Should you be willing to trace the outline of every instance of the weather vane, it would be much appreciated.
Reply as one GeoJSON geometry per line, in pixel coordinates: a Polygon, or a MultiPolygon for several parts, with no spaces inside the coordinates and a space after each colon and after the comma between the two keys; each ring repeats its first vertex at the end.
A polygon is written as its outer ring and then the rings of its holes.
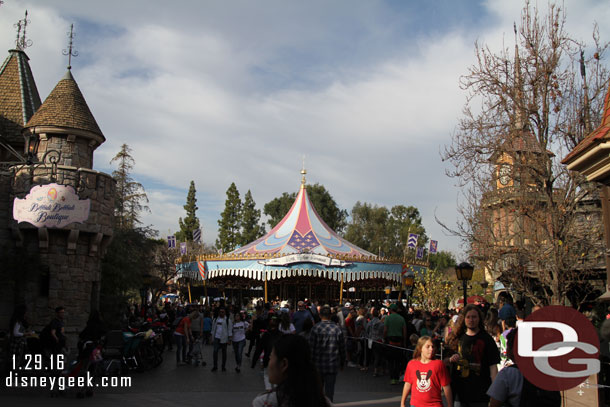
{"type": "Polygon", "coordinates": [[[71,68],[71,60],[72,56],[76,57],[79,55],[77,51],[73,50],[73,36],[74,38],[73,29],[73,24],[71,24],[71,28],[69,33],[67,33],[67,34],[69,38],[69,42],[68,49],[62,51],[62,54],[68,56],[68,64],[67,69],[70,70],[71,68]]]}
{"type": "Polygon", "coordinates": [[[32,41],[26,38],[26,32],[27,24],[29,23],[27,10],[26,9],[24,19],[18,21],[14,26],[17,30],[16,45],[17,49],[22,50],[22,51],[26,48],[32,46],[32,41]]]}

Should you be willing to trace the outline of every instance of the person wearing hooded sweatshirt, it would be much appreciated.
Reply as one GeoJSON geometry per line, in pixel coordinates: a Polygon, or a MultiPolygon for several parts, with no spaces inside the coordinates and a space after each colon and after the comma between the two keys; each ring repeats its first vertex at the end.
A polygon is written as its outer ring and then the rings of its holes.
{"type": "Polygon", "coordinates": [[[227,344],[231,342],[232,338],[232,330],[233,332],[232,322],[229,317],[226,316],[226,310],[223,308],[219,308],[218,317],[214,319],[212,326],[212,330],[211,334],[213,342],[213,365],[212,372],[218,371],[218,351],[222,349],[222,371],[226,371],[227,348],[227,344]]]}

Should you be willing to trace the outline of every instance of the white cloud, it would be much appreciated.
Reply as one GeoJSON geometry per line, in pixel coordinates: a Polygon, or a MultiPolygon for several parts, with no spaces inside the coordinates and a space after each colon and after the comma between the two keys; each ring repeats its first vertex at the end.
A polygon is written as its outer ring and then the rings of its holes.
{"type": "MultiPolygon", "coordinates": [[[[446,222],[456,218],[455,202],[458,191],[445,175],[438,147],[448,143],[466,98],[457,81],[473,61],[473,43],[477,39],[487,42],[494,50],[512,43],[512,21],[519,21],[520,2],[487,1],[482,8],[470,7],[488,20],[468,27],[455,20],[446,26],[433,19],[420,21],[423,17],[377,2],[264,3],[240,1],[229,6],[218,2],[155,3],[140,1],[86,2],[59,0],[52,3],[7,1],[0,8],[0,38],[12,38],[12,26],[27,6],[31,13],[31,36],[36,44],[28,52],[43,100],[61,77],[66,65],[60,51],[66,47],[66,32],[71,22],[76,21],[76,47],[81,54],[73,63],[73,73],[108,141],[95,154],[96,167],[111,172],[108,162],[124,142],[131,145],[136,163],[136,178],[145,176],[152,214],[143,217],[163,234],[176,228],[190,179],[195,180],[205,241],[213,243],[227,188],[234,180],[243,195],[250,188],[260,208],[272,198],[298,189],[302,154],[307,155],[308,180],[324,184],[342,207],[349,210],[357,200],[389,206],[401,204],[418,206],[429,235],[440,240],[441,248],[458,250],[458,239],[445,237],[434,219],[434,210],[446,222]]],[[[592,20],[608,21],[610,10],[601,2],[587,0],[585,4],[568,0],[568,28],[590,27],[592,20]]]]}

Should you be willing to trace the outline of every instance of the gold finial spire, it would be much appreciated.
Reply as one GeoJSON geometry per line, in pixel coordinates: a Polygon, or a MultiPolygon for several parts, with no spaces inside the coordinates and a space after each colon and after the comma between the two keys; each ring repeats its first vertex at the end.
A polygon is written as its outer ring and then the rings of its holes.
{"type": "Polygon", "coordinates": [[[26,9],[24,19],[19,20],[14,26],[17,30],[16,45],[17,49],[22,51],[26,48],[32,45],[32,41],[26,38],[26,33],[27,25],[29,21],[28,18],[28,13],[26,9]]]}
{"type": "Polygon", "coordinates": [[[74,36],[73,29],[73,24],[71,24],[71,28],[67,35],[69,38],[68,50],[62,50],[62,54],[68,56],[68,64],[67,69],[71,71],[71,59],[73,55],[75,57],[78,56],[78,52],[74,50],[73,49],[73,40],[74,36]]]}
{"type": "Polygon", "coordinates": [[[307,172],[305,168],[305,156],[303,156],[303,163],[301,172],[302,176],[302,181],[301,179],[302,186],[305,186],[306,182],[306,176],[307,172]]]}

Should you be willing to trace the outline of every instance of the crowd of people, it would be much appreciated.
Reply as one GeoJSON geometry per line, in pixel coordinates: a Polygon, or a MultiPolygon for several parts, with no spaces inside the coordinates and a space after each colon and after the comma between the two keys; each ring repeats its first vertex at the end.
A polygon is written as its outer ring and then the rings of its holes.
{"type": "MultiPolygon", "coordinates": [[[[199,344],[213,346],[211,372],[226,371],[228,348],[232,348],[236,373],[240,373],[243,365],[262,368],[266,391],[253,401],[253,406],[308,406],[329,405],[333,400],[337,376],[344,368],[361,370],[361,374],[388,377],[391,385],[404,381],[401,406],[442,406],[443,395],[449,406],[458,401],[460,406],[518,406],[525,381],[512,360],[511,347],[519,321],[525,316],[519,304],[514,304],[510,295],[501,295],[495,308],[485,304],[469,304],[461,310],[426,312],[414,308],[406,309],[400,302],[378,301],[356,304],[323,305],[311,300],[299,301],[293,306],[286,302],[278,305],[260,302],[242,307],[219,301],[209,305],[183,305],[167,302],[162,307],[132,305],[124,314],[124,324],[129,326],[147,318],[168,326],[165,342],[170,350],[176,347],[176,366],[189,365],[199,344]]],[[[58,307],[54,318],[40,334],[42,346],[49,352],[61,352],[65,345],[63,322],[64,308],[58,307]]],[[[29,329],[25,307],[17,307],[11,322],[11,353],[22,355],[29,329]]],[[[103,337],[105,329],[98,312],[94,312],[80,336],[81,340],[103,337]]]]}

